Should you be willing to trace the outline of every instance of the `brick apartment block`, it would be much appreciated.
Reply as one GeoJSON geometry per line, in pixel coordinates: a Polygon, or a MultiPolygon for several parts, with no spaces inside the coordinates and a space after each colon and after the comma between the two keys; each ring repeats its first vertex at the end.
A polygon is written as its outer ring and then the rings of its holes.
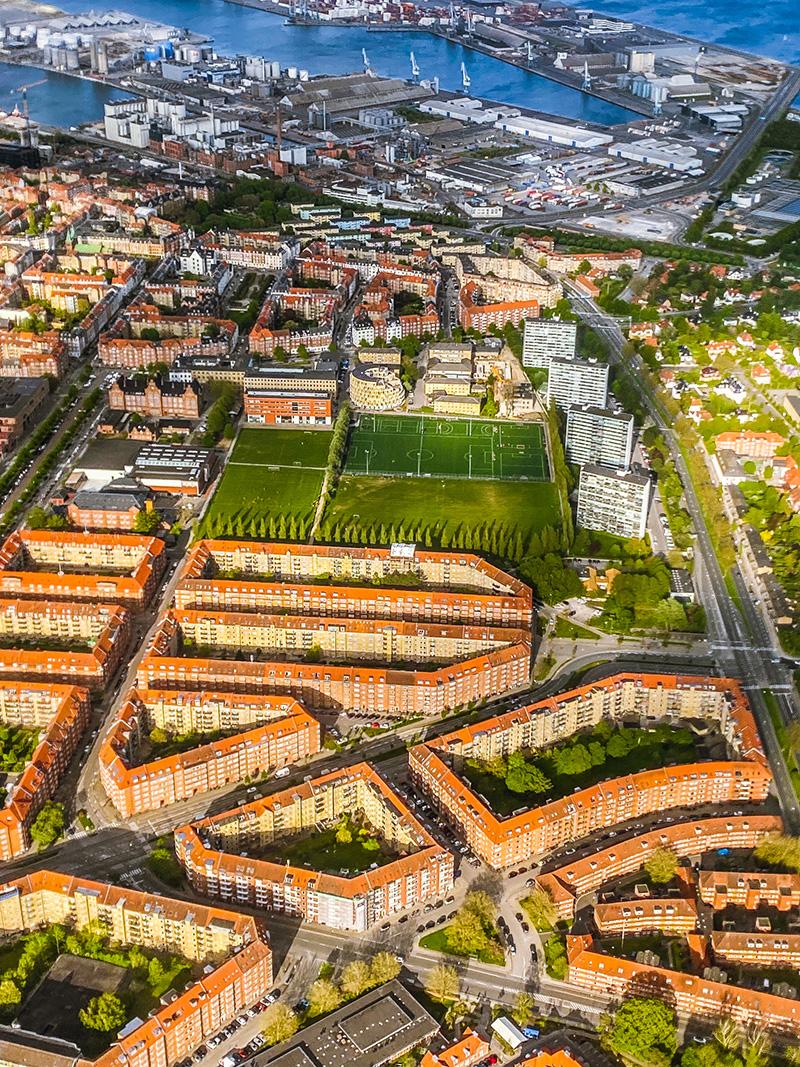
{"type": "Polygon", "coordinates": [[[149,688],[225,689],[243,692],[292,694],[313,710],[336,707],[405,716],[415,713],[432,714],[505,692],[528,682],[530,669],[530,634],[528,630],[410,623],[402,621],[234,613],[221,611],[182,611],[174,609],[165,613],[139,670],[137,684],[149,688]],[[239,655],[241,659],[192,656],[186,641],[239,655]],[[417,671],[403,666],[406,662],[447,660],[447,665],[417,671]],[[315,651],[324,662],[291,661],[315,651]],[[266,658],[248,660],[249,650],[266,658]]]}
{"type": "Polygon", "coordinates": [[[103,688],[114,674],[126,649],[130,635],[130,615],[126,609],[116,604],[92,604],[66,601],[53,603],[45,601],[0,599],[0,678],[28,678],[85,685],[94,688],[103,688]],[[21,641],[28,645],[86,643],[87,650],[62,649],[40,650],[34,647],[8,647],[21,641]]]}
{"type": "Polygon", "coordinates": [[[668,1000],[679,1015],[704,1017],[715,1023],[726,1016],[743,1026],[765,1027],[788,1037],[800,1038],[800,1002],[764,992],[712,981],[704,977],[670,970],[613,957],[596,950],[591,937],[567,935],[567,951],[569,964],[568,977],[570,982],[593,992],[605,993],[617,998],[634,995],[655,996],[668,1000]]]}
{"type": "Polygon", "coordinates": [[[768,907],[784,911],[800,908],[800,874],[792,873],[713,871],[699,871],[699,894],[703,903],[711,905],[715,910],[721,910],[730,905],[751,910],[768,907]]]}
{"type": "Polygon", "coordinates": [[[532,620],[532,596],[530,587],[471,553],[415,551],[413,557],[399,558],[388,549],[357,548],[207,540],[194,545],[176,589],[175,603],[178,608],[242,611],[286,611],[297,614],[420,621],[529,628],[532,620]],[[414,574],[420,584],[414,588],[392,583],[392,575],[414,574]]]}
{"type": "Polygon", "coordinates": [[[410,755],[411,776],[445,818],[457,826],[472,850],[497,869],[542,855],[600,829],[656,811],[726,801],[753,802],[766,798],[772,778],[749,705],[738,683],[729,679],[683,676],[620,674],[514,711],[467,726],[414,748],[410,755]],[[619,720],[627,717],[647,722],[669,717],[714,719],[737,760],[704,762],[642,772],[607,781],[504,819],[495,814],[459,775],[458,768],[468,757],[484,760],[528,748],[543,749],[605,719],[619,720]]]}
{"type": "Polygon", "coordinates": [[[698,909],[695,901],[687,898],[645,898],[596,904],[593,909],[594,921],[599,933],[603,936],[661,932],[671,935],[680,935],[696,930],[698,925],[698,909]]]}
{"type": "Polygon", "coordinates": [[[691,857],[724,848],[737,849],[753,849],[760,841],[782,829],[782,819],[773,815],[751,816],[718,816],[666,825],[637,836],[623,839],[605,848],[546,871],[536,878],[536,883],[550,893],[558,909],[559,918],[570,921],[574,919],[577,900],[585,893],[594,892],[606,883],[635,873],[655,851],[665,847],[680,857],[691,857]]]}
{"type": "Polygon", "coordinates": [[[90,699],[88,690],[74,686],[2,680],[0,684],[0,723],[41,730],[41,738],[28,763],[15,781],[10,775],[6,783],[8,794],[0,810],[0,858],[8,861],[26,850],[31,846],[30,827],[45,801],[52,798],[89,722],[90,699]]]}
{"type": "Polygon", "coordinates": [[[0,885],[0,933],[15,937],[55,923],[82,928],[92,923],[110,940],[122,946],[137,945],[160,953],[180,955],[202,969],[202,975],[180,992],[169,993],[147,1018],[132,1020],[112,1042],[110,1048],[95,1058],[75,1057],[75,1046],[41,1035],[41,1052],[34,1034],[8,1029],[2,1038],[2,1062],[61,1067],[161,1067],[192,1055],[205,1040],[262,997],[272,984],[272,957],[267,934],[258,920],[237,912],[173,899],[44,870],[0,885]]]}
{"type": "Polygon", "coordinates": [[[22,530],[11,532],[0,549],[0,595],[10,597],[118,603],[133,610],[142,610],[151,600],[167,562],[164,542],[156,537],[114,533],[109,534],[22,530]]]}
{"type": "Polygon", "coordinates": [[[62,377],[66,368],[67,358],[65,347],[59,331],[48,331],[40,336],[30,331],[10,330],[2,329],[0,333],[0,373],[5,376],[21,378],[35,378],[49,375],[57,379],[62,377]]]}
{"type": "Polygon", "coordinates": [[[292,698],[207,692],[131,690],[103,742],[99,754],[101,783],[114,806],[125,818],[147,811],[293,764],[321,751],[320,725],[292,698]],[[226,729],[231,735],[174,755],[141,759],[144,738],[155,726],[176,733],[194,732],[205,735],[226,729]]]}
{"type": "Polygon", "coordinates": [[[441,900],[453,886],[453,856],[439,845],[372,767],[363,762],[319,777],[235,809],[179,828],[175,833],[177,854],[195,891],[224,900],[246,901],[250,905],[339,929],[363,931],[384,918],[428,900],[441,900]],[[357,875],[336,875],[251,857],[253,852],[276,841],[348,815],[362,814],[376,831],[404,855],[357,875]]]}
{"type": "Polygon", "coordinates": [[[800,935],[757,931],[712,931],[708,940],[708,949],[714,962],[724,965],[730,963],[751,967],[800,969],[800,935]]]}

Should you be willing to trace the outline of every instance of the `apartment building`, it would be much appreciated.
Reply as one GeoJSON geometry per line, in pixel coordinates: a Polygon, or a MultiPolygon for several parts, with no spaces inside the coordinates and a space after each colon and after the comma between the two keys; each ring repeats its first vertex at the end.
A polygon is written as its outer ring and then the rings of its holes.
{"type": "Polygon", "coordinates": [[[175,830],[176,851],[194,890],[213,897],[242,903],[339,929],[363,932],[380,920],[428,900],[441,900],[453,887],[453,857],[436,842],[369,764],[363,763],[338,770],[222,814],[200,820],[175,830]],[[280,860],[280,843],[325,825],[335,825],[344,816],[360,819],[390,850],[393,857],[358,874],[330,873],[291,865],[280,860]],[[272,850],[275,859],[256,859],[258,851],[272,850]]]}
{"type": "Polygon", "coordinates": [[[84,685],[94,688],[104,688],[117,669],[130,637],[130,615],[126,609],[116,604],[94,604],[64,601],[59,602],[0,599],[0,678],[24,677],[84,685]]]}
{"type": "Polygon", "coordinates": [[[525,321],[523,342],[522,361],[524,367],[549,369],[551,359],[555,358],[572,361],[576,355],[577,333],[577,322],[554,319],[531,318],[525,321]]]}
{"type": "MultiPolygon", "coordinates": [[[[530,588],[517,578],[476,555],[459,550],[434,551],[407,544],[395,544],[391,548],[334,546],[224,540],[204,540],[195,545],[187,561],[181,583],[212,577],[218,570],[240,572],[239,581],[267,576],[276,583],[301,583],[305,577],[311,583],[326,582],[332,596],[336,587],[350,583],[380,587],[361,591],[366,605],[372,596],[378,604],[385,589],[392,589],[394,576],[402,576],[398,593],[401,598],[421,593],[431,597],[441,590],[461,594],[466,591],[495,599],[481,602],[484,606],[479,610],[471,600],[465,601],[465,607],[498,624],[500,620],[493,617],[495,609],[504,613],[503,623],[527,625],[531,622],[532,596],[530,588]]],[[[320,596],[326,595],[324,588],[319,590],[320,596]]]]}
{"type": "Polygon", "coordinates": [[[551,356],[549,368],[546,396],[548,405],[554,403],[562,410],[566,411],[572,406],[590,405],[605,408],[607,404],[608,396],[609,365],[595,360],[568,359],[551,356]]]}
{"type": "Polygon", "coordinates": [[[456,826],[472,849],[495,869],[537,857],[599,829],[660,810],[737,800],[754,801],[766,798],[772,778],[748,704],[736,681],[703,677],[620,674],[515,711],[468,726],[413,748],[410,754],[410,775],[444,817],[456,826]],[[497,816],[459,774],[464,759],[487,760],[522,750],[545,748],[605,719],[647,722],[676,717],[700,718],[716,722],[734,757],[731,762],[711,761],[645,771],[598,784],[547,804],[504,818],[497,816]]]}
{"type": "Polygon", "coordinates": [[[612,957],[596,950],[591,937],[567,935],[567,950],[569,965],[569,981],[583,988],[617,997],[629,995],[631,988],[647,989],[647,995],[668,999],[680,1016],[707,1018],[715,1023],[725,1016],[744,1027],[766,1028],[788,1037],[800,1037],[800,1002],[764,992],[721,983],[702,977],[612,957]]]}
{"type": "Polygon", "coordinates": [[[16,329],[0,329],[0,374],[13,378],[35,378],[49,376],[59,380],[63,375],[67,364],[67,353],[59,331],[48,331],[42,334],[16,329]]]}
{"type": "Polygon", "coordinates": [[[643,538],[646,534],[652,487],[649,477],[626,471],[618,471],[588,463],[580,469],[576,518],[579,526],[589,529],[603,531],[625,538],[643,538]]]}
{"type": "Polygon", "coordinates": [[[8,597],[101,602],[112,602],[133,610],[142,610],[151,601],[167,563],[165,544],[159,538],[129,534],[97,534],[27,530],[12,531],[0,548],[0,595],[8,597]]]}
{"type": "Polygon", "coordinates": [[[406,392],[397,367],[373,364],[357,366],[351,370],[349,390],[351,403],[357,408],[373,411],[389,411],[402,407],[406,398],[406,392]]]}
{"type": "Polygon", "coordinates": [[[786,443],[786,439],[779,433],[772,431],[761,432],[742,430],[740,431],[727,431],[714,436],[715,451],[731,451],[737,456],[744,459],[770,459],[774,458],[778,450],[786,443]]]}
{"type": "Polygon", "coordinates": [[[680,857],[695,857],[724,848],[733,849],[752,849],[768,836],[781,831],[782,821],[778,816],[720,816],[670,824],[631,838],[626,838],[583,858],[571,861],[538,876],[535,882],[550,893],[557,906],[559,918],[570,921],[574,918],[577,901],[583,894],[596,891],[604,884],[637,872],[654,852],[660,849],[668,849],[680,857]]]}
{"type": "Polygon", "coordinates": [[[516,326],[530,318],[536,318],[540,313],[540,305],[538,299],[520,300],[503,300],[492,302],[487,299],[483,286],[476,282],[469,282],[462,286],[459,295],[459,323],[463,329],[475,329],[483,333],[487,332],[492,325],[500,329],[509,324],[516,326]]]}
{"type": "Polygon", "coordinates": [[[257,779],[262,774],[290,766],[321,750],[321,725],[290,697],[134,689],[129,693],[102,744],[99,755],[100,778],[107,795],[122,816],[129,817],[234,783],[257,779]],[[170,734],[224,735],[175,755],[159,757],[148,743],[149,733],[156,727],[170,734]]]}
{"type": "Polygon", "coordinates": [[[687,898],[665,898],[661,899],[645,898],[596,904],[593,910],[594,921],[598,931],[602,936],[630,935],[661,932],[671,936],[681,935],[698,929],[698,909],[694,901],[687,898]]]}
{"type": "Polygon", "coordinates": [[[20,440],[34,425],[49,394],[48,381],[44,378],[0,377],[0,456],[11,451],[20,440]]]}
{"type": "Polygon", "coordinates": [[[568,462],[580,465],[595,465],[612,469],[629,469],[633,454],[635,424],[633,416],[625,412],[588,405],[569,407],[567,411],[565,443],[565,451],[568,462]]]}
{"type": "Polygon", "coordinates": [[[402,715],[425,709],[440,710],[516,688],[528,680],[530,668],[530,631],[499,628],[418,625],[394,620],[380,621],[219,612],[170,610],[163,617],[138,673],[138,685],[156,688],[211,688],[244,692],[292,694],[314,710],[335,707],[402,715]],[[241,651],[253,658],[235,659],[241,651]],[[193,647],[207,654],[192,656],[193,647]],[[408,667],[410,663],[422,665],[417,670],[408,667]]]}
{"type": "Polygon", "coordinates": [[[582,251],[573,253],[559,252],[554,252],[545,253],[545,264],[547,268],[555,273],[571,273],[577,271],[584,262],[588,262],[592,270],[596,270],[606,273],[616,273],[621,266],[630,266],[635,272],[640,269],[642,258],[642,253],[639,249],[633,248],[626,251],[617,252],[597,251],[582,251]]]}
{"type": "Polygon", "coordinates": [[[240,232],[226,229],[218,231],[213,230],[204,235],[202,239],[205,245],[216,252],[224,263],[247,270],[274,273],[282,271],[290,264],[297,254],[298,246],[296,241],[282,236],[273,231],[254,231],[240,232]]]}
{"type": "MultiPolygon", "coordinates": [[[[196,965],[202,974],[182,991],[170,992],[147,1018],[131,1020],[98,1057],[79,1060],[84,1067],[163,1067],[192,1055],[201,1044],[262,997],[272,984],[272,959],[268,936],[258,920],[235,911],[190,903],[75,877],[64,873],[42,870],[0,886],[0,930],[8,936],[19,936],[56,923],[80,929],[92,924],[114,943],[182,956],[196,965]]],[[[4,1035],[4,1058],[12,1064],[33,1063],[25,1033],[8,1030],[4,1035]]],[[[53,1039],[48,1053],[36,1063],[55,1063],[59,1045],[66,1057],[76,1046],[53,1039]]]]}
{"type": "Polygon", "coordinates": [[[464,623],[502,627],[529,628],[532,618],[532,593],[524,583],[470,553],[451,553],[416,550],[403,553],[389,549],[203,540],[193,545],[175,592],[175,606],[180,609],[197,609],[266,612],[277,611],[317,617],[339,616],[368,619],[394,619],[451,624],[464,623]],[[404,574],[413,575],[419,584],[405,586],[391,579],[404,574]],[[314,581],[326,575],[326,582],[314,581]]]}
{"type": "Polygon", "coordinates": [[[102,363],[109,366],[142,371],[155,362],[171,365],[181,358],[216,360],[229,358],[238,341],[238,328],[233,321],[196,313],[180,315],[164,315],[157,306],[143,303],[131,304],[116,320],[112,329],[101,335],[98,346],[98,354],[102,363]]]}
{"type": "Polygon", "coordinates": [[[200,608],[178,608],[165,614],[141,667],[138,684],[153,688],[232,689],[242,692],[292,694],[312,708],[349,707],[395,715],[441,710],[516,688],[529,678],[531,594],[527,588],[470,554],[419,552],[412,546],[397,545],[390,549],[356,549],[211,541],[199,543],[191,555],[180,586],[179,602],[206,605],[200,608]],[[415,575],[421,586],[393,590],[391,579],[397,573],[415,575]],[[386,589],[348,588],[337,581],[370,582],[388,579],[386,589]],[[297,581],[321,576],[336,583],[305,588],[297,581]],[[253,649],[251,657],[231,661],[237,651],[253,649]],[[291,603],[297,614],[285,614],[281,605],[291,603]],[[236,576],[218,580],[217,568],[236,576]],[[448,594],[450,585],[459,589],[458,595],[448,594]],[[498,624],[487,624],[497,612],[498,624]],[[438,597],[440,584],[448,595],[438,597]],[[477,596],[460,591],[475,588],[477,596]]]}
{"type": "Polygon", "coordinates": [[[31,845],[30,828],[43,804],[53,797],[89,722],[91,709],[89,690],[70,685],[44,684],[3,680],[0,684],[0,722],[6,725],[40,730],[40,739],[27,764],[19,775],[7,775],[5,783],[6,794],[0,810],[0,858],[7,861],[26,851],[31,845]]]}
{"type": "Polygon", "coordinates": [[[709,939],[709,947],[714,961],[723,965],[732,964],[755,968],[784,968],[796,971],[800,968],[800,935],[783,933],[738,931],[727,930],[719,931],[711,931],[709,939]]]}
{"type": "Polygon", "coordinates": [[[716,910],[722,910],[729,906],[755,910],[762,907],[774,908],[779,911],[787,911],[800,908],[800,874],[784,873],[742,872],[709,870],[698,872],[698,892],[701,900],[716,910]]]}

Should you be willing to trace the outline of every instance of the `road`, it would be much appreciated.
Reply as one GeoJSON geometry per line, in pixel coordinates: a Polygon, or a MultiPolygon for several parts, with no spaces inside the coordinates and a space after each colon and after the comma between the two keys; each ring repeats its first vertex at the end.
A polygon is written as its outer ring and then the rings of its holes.
{"type": "Polygon", "coordinates": [[[769,641],[753,640],[728,590],[711,541],[706,520],[697,496],[675,432],[653,395],[645,385],[647,369],[635,353],[628,361],[623,354],[625,340],[617,321],[571,283],[566,281],[575,312],[606,339],[612,363],[621,366],[639,392],[649,414],[666,441],[683,486],[688,510],[696,533],[694,581],[707,613],[711,648],[722,671],[744,680],[769,758],[784,819],[789,829],[800,830],[800,809],[762,692],[764,688],[772,688],[785,723],[800,718],[791,672],[775,653],[769,641]]]}

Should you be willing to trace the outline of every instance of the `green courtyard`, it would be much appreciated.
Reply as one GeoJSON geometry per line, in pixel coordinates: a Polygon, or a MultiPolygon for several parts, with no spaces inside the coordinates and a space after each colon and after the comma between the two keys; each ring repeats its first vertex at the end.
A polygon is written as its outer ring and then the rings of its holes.
{"type": "Polygon", "coordinates": [[[335,825],[290,837],[284,841],[276,848],[274,844],[262,851],[263,858],[333,874],[344,872],[355,875],[367,870],[374,865],[381,866],[399,858],[399,854],[372,827],[362,820],[349,816],[343,816],[335,825]]]}
{"type": "Polygon", "coordinates": [[[582,732],[551,748],[535,752],[523,751],[490,761],[465,760],[461,773],[471,789],[482,796],[496,815],[506,817],[521,809],[537,806],[557,800],[602,781],[674,764],[694,762],[704,754],[698,737],[688,728],[664,723],[645,729],[633,726],[614,726],[603,720],[590,731],[582,732]]]}

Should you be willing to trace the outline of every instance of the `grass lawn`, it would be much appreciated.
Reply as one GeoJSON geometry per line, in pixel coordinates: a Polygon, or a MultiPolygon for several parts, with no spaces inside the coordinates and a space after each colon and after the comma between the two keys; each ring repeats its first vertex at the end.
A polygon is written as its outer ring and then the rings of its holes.
{"type": "Polygon", "coordinates": [[[505,966],[505,954],[500,944],[494,944],[474,956],[466,956],[461,953],[454,952],[447,942],[447,926],[440,930],[436,930],[421,937],[419,943],[420,947],[461,958],[474,958],[483,963],[499,966],[505,966]]]}
{"type": "Polygon", "coordinates": [[[531,754],[527,761],[540,769],[553,783],[546,793],[527,792],[521,793],[510,790],[503,779],[482,769],[472,761],[464,763],[463,776],[472,789],[484,797],[493,811],[503,818],[518,810],[541,805],[565,797],[577,789],[586,788],[608,779],[666,766],[671,763],[692,763],[698,755],[698,746],[694,735],[682,728],[662,723],[653,731],[625,728],[638,742],[623,756],[607,756],[606,761],[577,774],[558,773],[553,753],[569,748],[572,743],[587,745],[601,737],[595,730],[573,736],[569,742],[538,754],[531,754]]]}
{"type": "Polygon", "coordinates": [[[562,617],[558,617],[553,632],[553,636],[557,638],[590,639],[595,640],[599,639],[599,635],[592,631],[569,620],[562,617]]]}
{"type": "Polygon", "coordinates": [[[259,466],[298,467],[326,469],[331,437],[331,431],[248,427],[240,432],[230,459],[230,464],[253,464],[259,466]]]}
{"type": "Polygon", "coordinates": [[[291,515],[296,519],[309,519],[312,515],[322,486],[323,471],[315,469],[307,470],[272,469],[238,465],[227,468],[210,504],[201,528],[201,536],[237,536],[270,537],[269,529],[261,530],[260,522],[291,515]]]}
{"type": "Polygon", "coordinates": [[[771,690],[767,689],[762,692],[773,726],[775,730],[782,754],[786,763],[796,796],[800,799],[800,766],[797,755],[792,749],[787,739],[785,726],[775,697],[771,690]]]}
{"type": "Polygon", "coordinates": [[[546,480],[549,475],[544,426],[536,423],[514,423],[466,419],[444,419],[435,417],[363,414],[353,431],[345,469],[347,474],[432,476],[512,480],[546,480]]]}
{"type": "Polygon", "coordinates": [[[373,864],[383,865],[398,857],[381,838],[368,834],[360,836],[357,826],[348,826],[352,833],[352,841],[340,843],[337,839],[338,826],[286,841],[276,849],[271,846],[268,850],[272,857],[293,865],[331,873],[338,873],[344,870],[354,874],[368,870],[373,864]],[[377,843],[378,847],[368,847],[372,843],[377,843]]]}
{"type": "Polygon", "coordinates": [[[124,1001],[131,1017],[147,1018],[149,1013],[158,1006],[160,998],[171,989],[181,990],[191,977],[192,969],[189,963],[182,960],[159,957],[164,965],[164,972],[156,982],[137,975],[133,979],[124,996],[124,1001]]]}
{"type": "Polygon", "coordinates": [[[232,536],[262,538],[303,539],[321,490],[331,437],[330,431],[314,431],[246,428],[241,432],[199,531],[200,536],[232,536]],[[304,525],[294,531],[270,529],[270,520],[274,524],[281,516],[304,525]]]}
{"type": "Polygon", "coordinates": [[[403,525],[406,531],[438,525],[452,532],[460,527],[472,529],[492,521],[520,531],[524,538],[548,525],[558,528],[562,522],[557,488],[550,482],[465,481],[452,479],[345,477],[341,480],[335,495],[325,514],[324,529],[351,524],[361,527],[403,525]]]}

